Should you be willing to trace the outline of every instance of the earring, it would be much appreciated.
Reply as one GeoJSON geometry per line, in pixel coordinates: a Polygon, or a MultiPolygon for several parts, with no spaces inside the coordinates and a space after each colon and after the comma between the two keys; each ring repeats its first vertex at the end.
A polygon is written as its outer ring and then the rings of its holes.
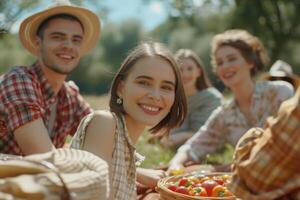
{"type": "Polygon", "coordinates": [[[122,104],[122,100],[119,96],[116,101],[117,104],[121,105],[122,104]]]}

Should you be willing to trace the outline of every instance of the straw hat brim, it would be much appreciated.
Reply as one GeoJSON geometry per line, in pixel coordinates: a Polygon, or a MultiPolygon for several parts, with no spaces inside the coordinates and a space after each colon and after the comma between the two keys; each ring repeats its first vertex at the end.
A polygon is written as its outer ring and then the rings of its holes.
{"type": "Polygon", "coordinates": [[[42,11],[34,14],[27,18],[21,23],[19,31],[19,37],[22,44],[31,54],[36,55],[38,54],[37,45],[36,47],[35,41],[37,29],[44,20],[51,16],[59,14],[68,14],[74,16],[80,20],[83,26],[84,30],[84,35],[82,43],[82,54],[88,53],[91,49],[95,47],[100,36],[100,31],[101,27],[100,24],[100,20],[98,16],[89,10],[82,7],[71,5],[66,5],[62,6],[58,6],[49,8],[42,11]]]}

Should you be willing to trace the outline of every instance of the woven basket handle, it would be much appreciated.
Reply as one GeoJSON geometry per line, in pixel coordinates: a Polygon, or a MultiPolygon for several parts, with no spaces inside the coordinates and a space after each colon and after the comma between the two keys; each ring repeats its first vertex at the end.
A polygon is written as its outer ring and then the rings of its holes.
{"type": "Polygon", "coordinates": [[[55,165],[47,161],[40,161],[30,160],[26,160],[26,161],[36,164],[40,165],[49,169],[57,175],[57,176],[60,180],[62,184],[63,192],[61,195],[61,200],[71,200],[71,196],[69,190],[66,185],[66,184],[63,179],[61,175],[55,165]]]}
{"type": "Polygon", "coordinates": [[[63,179],[59,171],[55,165],[47,161],[43,161],[27,160],[21,158],[23,157],[19,156],[5,154],[1,154],[0,152],[0,160],[4,161],[11,160],[20,160],[32,163],[38,165],[42,166],[50,170],[50,171],[55,173],[60,180],[62,184],[63,192],[61,195],[61,200],[70,200],[72,199],[68,188],[67,188],[66,184],[63,179]]]}

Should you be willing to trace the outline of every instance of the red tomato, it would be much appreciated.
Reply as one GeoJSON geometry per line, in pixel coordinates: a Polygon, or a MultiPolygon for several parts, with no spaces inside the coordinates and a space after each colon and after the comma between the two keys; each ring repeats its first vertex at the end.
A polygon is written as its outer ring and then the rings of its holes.
{"type": "Polygon", "coordinates": [[[233,195],[226,187],[219,185],[218,185],[214,187],[212,191],[212,196],[215,197],[224,197],[233,196],[233,195]]]}
{"type": "Polygon", "coordinates": [[[169,189],[173,191],[176,191],[178,187],[179,186],[173,185],[169,185],[168,188],[169,189]]]}
{"type": "Polygon", "coordinates": [[[215,180],[218,184],[223,185],[224,185],[225,181],[221,178],[223,177],[215,176],[213,178],[214,182],[215,180]]]}
{"type": "Polygon", "coordinates": [[[191,185],[192,184],[187,178],[183,178],[179,180],[179,184],[177,185],[182,186],[183,186],[187,187],[191,185]]]}
{"type": "Polygon", "coordinates": [[[207,196],[207,192],[206,192],[205,188],[201,187],[194,187],[190,190],[190,194],[196,196],[207,196]]]}
{"type": "Polygon", "coordinates": [[[176,192],[183,194],[189,195],[189,190],[183,186],[178,187],[175,191],[176,192]]]}
{"type": "Polygon", "coordinates": [[[212,180],[207,180],[201,183],[201,186],[205,188],[207,192],[207,195],[210,196],[212,195],[212,191],[215,186],[219,185],[216,181],[212,180]]]}

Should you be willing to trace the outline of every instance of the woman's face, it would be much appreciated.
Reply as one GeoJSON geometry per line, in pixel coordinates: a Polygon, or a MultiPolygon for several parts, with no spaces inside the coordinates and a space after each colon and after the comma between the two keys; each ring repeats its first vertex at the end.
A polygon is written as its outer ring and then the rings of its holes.
{"type": "Polygon", "coordinates": [[[248,63],[242,55],[239,50],[233,47],[229,46],[222,46],[217,49],[217,50],[215,54],[216,66],[216,73],[218,76],[227,87],[232,88],[237,86],[243,82],[246,81],[251,80],[251,69],[254,65],[252,63],[248,63]]]}
{"type": "Polygon", "coordinates": [[[141,59],[133,66],[126,79],[126,80],[121,82],[118,89],[118,96],[123,99],[123,106],[127,116],[131,118],[131,120],[140,125],[150,126],[152,127],[158,124],[163,119],[164,119],[171,109],[175,99],[175,95],[176,81],[175,74],[169,62],[159,57],[147,57],[141,59]]]}
{"type": "Polygon", "coordinates": [[[190,93],[190,91],[192,91],[196,89],[196,83],[197,79],[201,74],[201,69],[197,67],[196,63],[191,59],[189,58],[183,58],[185,59],[181,59],[180,67],[182,80],[186,93],[190,93]]]}

